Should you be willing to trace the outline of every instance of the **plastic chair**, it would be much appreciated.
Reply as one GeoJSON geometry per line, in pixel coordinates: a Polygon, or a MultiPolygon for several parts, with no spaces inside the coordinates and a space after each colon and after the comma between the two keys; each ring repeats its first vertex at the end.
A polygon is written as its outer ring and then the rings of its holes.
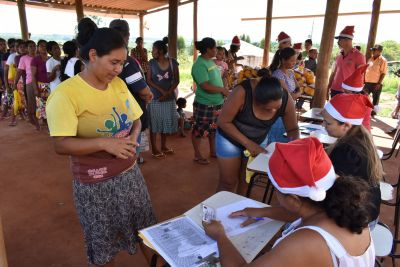
{"type": "MultiPolygon", "coordinates": [[[[391,150],[387,153],[383,155],[382,160],[386,160],[390,159],[394,152],[395,152],[397,145],[400,141],[400,128],[398,128],[396,133],[394,137],[394,141],[393,141],[391,150]]],[[[395,156],[396,158],[398,155],[400,150],[399,148],[395,156]]]]}
{"type": "Polygon", "coordinates": [[[393,244],[393,236],[388,226],[380,222],[378,222],[374,229],[371,232],[372,239],[375,247],[376,261],[377,266],[382,266],[383,262],[383,257],[387,256],[391,253],[393,244]]]}

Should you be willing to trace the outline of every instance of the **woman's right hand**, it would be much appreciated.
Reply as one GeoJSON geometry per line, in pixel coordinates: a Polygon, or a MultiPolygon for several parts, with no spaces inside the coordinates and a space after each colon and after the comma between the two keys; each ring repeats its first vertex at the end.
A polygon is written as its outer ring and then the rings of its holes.
{"type": "Polygon", "coordinates": [[[137,142],[135,142],[129,139],[121,138],[102,138],[101,141],[101,146],[103,150],[113,155],[118,158],[122,159],[126,159],[134,157],[136,154],[136,147],[138,146],[137,142]]]}
{"type": "Polygon", "coordinates": [[[234,212],[229,215],[230,218],[244,217],[248,217],[248,219],[241,224],[241,227],[245,227],[246,226],[254,223],[258,221],[258,220],[254,218],[263,217],[263,213],[262,210],[266,209],[264,208],[245,208],[245,209],[237,211],[234,212]]]}
{"type": "Polygon", "coordinates": [[[261,153],[266,153],[266,152],[265,148],[262,147],[256,143],[252,141],[250,141],[248,145],[245,146],[248,151],[249,151],[252,157],[256,156],[261,153]]]}

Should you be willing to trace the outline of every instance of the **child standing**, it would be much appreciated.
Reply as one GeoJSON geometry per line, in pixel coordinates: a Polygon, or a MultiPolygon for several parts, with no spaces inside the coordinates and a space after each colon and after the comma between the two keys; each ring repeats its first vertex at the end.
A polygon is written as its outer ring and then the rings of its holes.
{"type": "Polygon", "coordinates": [[[218,45],[217,50],[216,58],[214,61],[215,63],[218,67],[220,71],[224,86],[226,88],[228,87],[228,83],[227,79],[228,75],[228,65],[225,61],[225,50],[223,47],[219,46],[218,45]]]}
{"type": "Polygon", "coordinates": [[[186,135],[184,131],[185,129],[186,120],[186,116],[183,110],[186,106],[187,100],[184,98],[178,98],[176,102],[177,106],[178,106],[177,110],[178,116],[178,124],[179,130],[178,130],[181,137],[186,137],[186,135]]]}

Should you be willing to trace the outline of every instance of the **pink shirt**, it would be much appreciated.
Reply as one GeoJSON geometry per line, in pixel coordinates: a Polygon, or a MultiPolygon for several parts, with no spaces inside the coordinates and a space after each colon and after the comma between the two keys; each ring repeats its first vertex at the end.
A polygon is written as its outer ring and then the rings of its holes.
{"type": "Polygon", "coordinates": [[[357,49],[353,48],[349,53],[348,55],[344,57],[343,55],[343,51],[337,56],[336,61],[336,72],[332,85],[331,90],[335,91],[339,91],[342,92],[342,82],[347,78],[361,65],[366,63],[366,61],[364,55],[360,53],[357,49]]]}
{"type": "Polygon", "coordinates": [[[223,77],[225,73],[228,69],[228,64],[226,62],[215,59],[214,61],[220,71],[221,75],[221,77],[223,77]]]}
{"type": "Polygon", "coordinates": [[[21,57],[19,62],[18,69],[24,70],[26,74],[26,84],[30,84],[32,81],[31,63],[33,59],[34,58],[28,55],[25,55],[21,57]]]}

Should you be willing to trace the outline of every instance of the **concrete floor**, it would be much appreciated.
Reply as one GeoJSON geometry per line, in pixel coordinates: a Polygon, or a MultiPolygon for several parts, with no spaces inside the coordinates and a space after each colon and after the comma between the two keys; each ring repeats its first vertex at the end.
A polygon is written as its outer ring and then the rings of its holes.
{"type": "MultiPolygon", "coordinates": [[[[40,266],[65,267],[86,266],[86,259],[82,231],[75,210],[72,197],[71,183],[72,179],[69,169],[69,159],[65,156],[59,156],[54,153],[51,140],[45,132],[38,133],[27,122],[20,121],[17,127],[9,127],[7,121],[0,121],[0,149],[1,153],[0,168],[0,213],[2,217],[8,261],[10,267],[40,266]]],[[[218,167],[215,159],[211,159],[211,164],[207,166],[198,165],[192,161],[193,151],[189,137],[184,138],[173,136],[169,138],[170,145],[177,153],[162,160],[153,159],[148,152],[144,154],[146,162],[141,167],[148,186],[156,214],[159,221],[179,215],[210,196],[215,192],[218,176],[218,167]]],[[[372,122],[374,127],[373,133],[376,144],[386,152],[391,145],[392,139],[382,132],[395,125],[395,120],[377,118],[372,122]]],[[[131,256],[121,252],[116,259],[117,266],[147,266],[141,253],[131,256]]],[[[398,177],[399,159],[392,159],[384,162],[384,166],[387,176],[391,181],[398,177]]],[[[391,225],[393,221],[393,208],[387,207],[382,207],[381,221],[391,225]]],[[[209,152],[205,143],[202,150],[209,152]]]]}

